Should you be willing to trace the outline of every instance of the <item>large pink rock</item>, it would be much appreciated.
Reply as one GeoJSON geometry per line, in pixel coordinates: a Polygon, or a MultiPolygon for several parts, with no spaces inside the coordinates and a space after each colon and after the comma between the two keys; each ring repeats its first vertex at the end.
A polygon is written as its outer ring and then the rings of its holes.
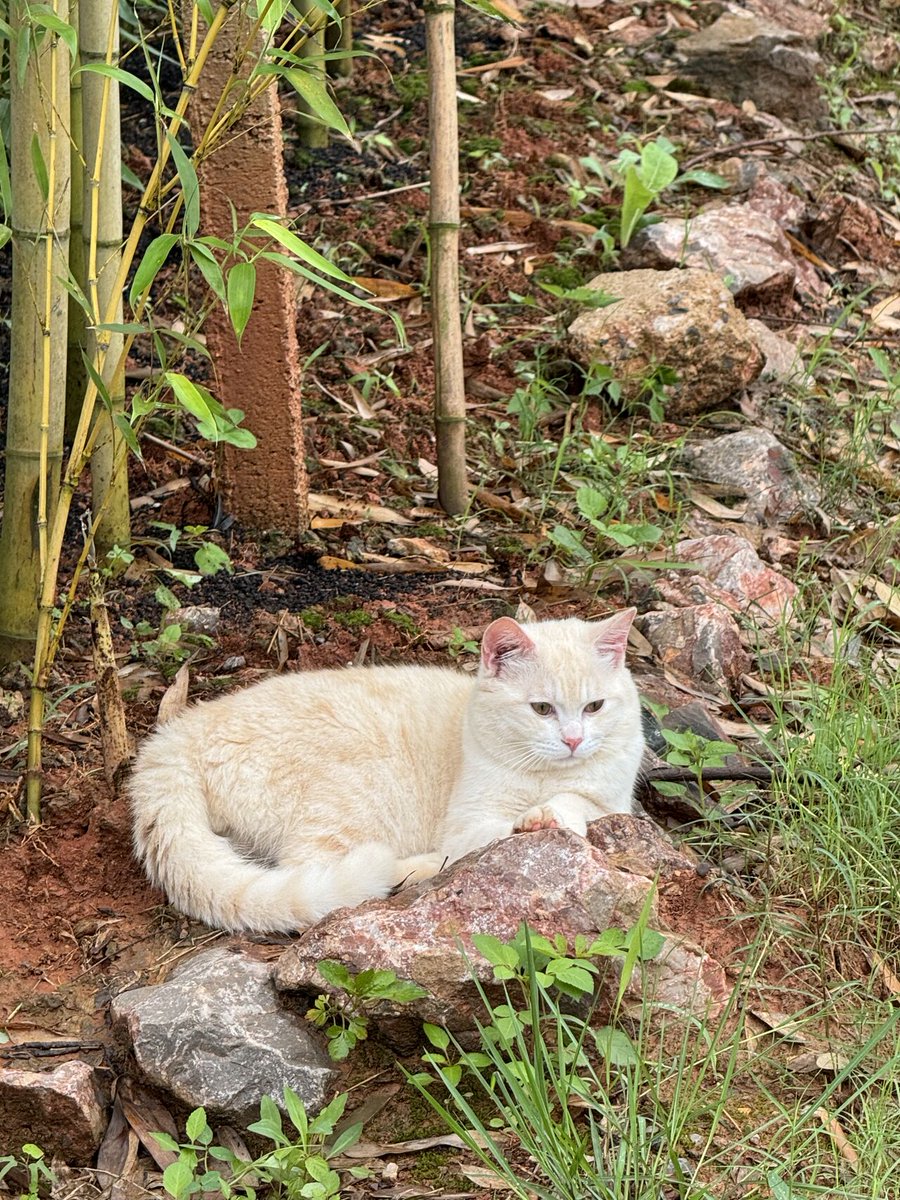
{"type": "Polygon", "coordinates": [[[729,535],[715,535],[703,538],[683,540],[674,546],[673,557],[680,562],[692,563],[718,587],[729,593],[739,601],[742,610],[752,617],[771,620],[789,617],[798,588],[780,573],[763,563],[752,546],[746,539],[729,535]]]}
{"type": "Polygon", "coordinates": [[[708,690],[724,696],[737,690],[742,674],[749,670],[749,659],[743,647],[739,628],[729,610],[716,602],[651,612],[638,617],[634,623],[652,645],[661,664],[686,680],[695,682],[708,690]]]}
{"type": "MultiPolygon", "coordinates": [[[[313,994],[330,991],[316,969],[321,959],[336,959],[355,972],[368,968],[393,970],[399,978],[415,981],[428,991],[423,999],[401,1006],[381,1003],[374,1012],[375,1025],[398,1044],[415,1043],[422,1021],[441,1023],[458,1032],[472,1030],[484,1011],[473,975],[493,998],[501,996],[488,963],[475,949],[472,934],[490,934],[504,941],[512,938],[523,921],[547,936],[562,934],[571,942],[577,934],[598,934],[611,927],[628,928],[636,921],[656,886],[656,877],[694,868],[648,822],[626,815],[596,821],[592,830],[615,822],[615,843],[604,850],[602,833],[596,846],[568,830],[548,830],[514,835],[466,857],[436,878],[392,897],[332,913],[289,948],[275,966],[277,988],[313,994]]],[[[722,968],[685,936],[672,934],[658,959],[647,965],[643,981],[632,979],[627,999],[636,1010],[643,1003],[642,986],[651,1010],[654,998],[698,1014],[719,1013],[730,991],[722,968]]],[[[618,971],[613,967],[601,977],[599,1009],[610,1008],[618,983],[618,971]]],[[[655,900],[651,900],[651,926],[655,925],[655,900]]]]}

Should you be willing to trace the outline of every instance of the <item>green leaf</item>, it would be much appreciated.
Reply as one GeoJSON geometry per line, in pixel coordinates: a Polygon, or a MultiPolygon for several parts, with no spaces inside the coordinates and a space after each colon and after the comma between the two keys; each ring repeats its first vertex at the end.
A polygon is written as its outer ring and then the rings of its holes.
{"type": "Polygon", "coordinates": [[[225,550],[214,542],[205,542],[195,551],[194,558],[198,569],[204,577],[214,575],[223,570],[229,573],[233,573],[233,567],[230,557],[225,550]]]}
{"type": "Polygon", "coordinates": [[[291,1122],[300,1135],[303,1144],[307,1145],[309,1130],[309,1122],[305,1107],[296,1092],[286,1085],[283,1094],[285,1108],[291,1122]]]}
{"type": "Polygon", "coordinates": [[[281,225],[273,218],[264,214],[254,214],[249,224],[258,229],[283,246],[298,259],[322,273],[347,284],[352,284],[350,277],[299,238],[295,233],[281,225]]]}
{"type": "Polygon", "coordinates": [[[317,964],[318,972],[325,981],[336,987],[347,991],[353,981],[351,974],[346,966],[333,960],[323,960],[317,964]]]}
{"type": "Polygon", "coordinates": [[[164,378],[173,391],[178,402],[207,429],[215,430],[216,424],[210,407],[198,386],[185,376],[179,373],[170,371],[165,373],[164,378]]]}
{"type": "Polygon", "coordinates": [[[6,224],[0,224],[0,248],[6,245],[9,241],[12,235],[11,230],[6,224]]]}
{"type": "Polygon", "coordinates": [[[625,173],[625,181],[620,223],[620,244],[623,249],[627,247],[639,219],[651,202],[655,199],[656,193],[647,187],[642,181],[635,166],[629,166],[625,173]]]}
{"type": "Polygon", "coordinates": [[[171,250],[180,241],[180,235],[173,233],[169,233],[156,236],[146,249],[133,279],[129,293],[129,304],[133,310],[137,300],[152,283],[160,269],[166,260],[171,250]]]}
{"type": "Polygon", "coordinates": [[[8,159],[2,131],[2,124],[0,124],[0,202],[4,216],[10,216],[12,205],[12,193],[8,159]]]}
{"type": "Polygon", "coordinates": [[[341,1131],[327,1149],[328,1158],[333,1158],[343,1153],[358,1141],[363,1129],[363,1124],[359,1122],[351,1125],[341,1131]]]}
{"type": "Polygon", "coordinates": [[[120,172],[122,181],[126,186],[134,189],[140,192],[144,191],[144,184],[131,168],[123,161],[120,172]]]}
{"type": "Polygon", "coordinates": [[[86,71],[113,79],[134,91],[153,106],[156,100],[155,93],[142,79],[121,67],[106,63],[97,62],[84,64],[79,67],[73,72],[73,76],[86,71]]]}
{"type": "Polygon", "coordinates": [[[601,517],[606,511],[609,505],[609,499],[605,494],[596,489],[586,486],[577,489],[575,495],[576,504],[580,512],[590,520],[595,520],[601,517]]]}
{"type": "Polygon", "coordinates": [[[605,1027],[594,1031],[594,1038],[599,1052],[610,1064],[622,1067],[639,1065],[640,1058],[632,1042],[624,1032],[610,1027],[605,1027]]]}
{"type": "Polygon", "coordinates": [[[712,189],[726,189],[731,186],[728,180],[712,172],[696,169],[684,172],[674,181],[678,185],[689,183],[712,189]]]}
{"type": "Polygon", "coordinates": [[[180,1158],[166,1167],[163,1173],[163,1186],[170,1196],[177,1200],[190,1194],[193,1189],[194,1179],[194,1171],[187,1162],[180,1158]]]}
{"type": "Polygon", "coordinates": [[[654,197],[658,195],[675,180],[678,173],[678,162],[666,147],[672,144],[661,139],[657,140],[646,144],[642,149],[640,163],[637,169],[642,184],[654,197]]]}
{"type": "Polygon", "coordinates": [[[446,1050],[450,1044],[450,1038],[446,1030],[441,1027],[428,1023],[423,1023],[423,1031],[431,1044],[442,1050],[446,1050]]]}
{"type": "Polygon", "coordinates": [[[323,77],[315,72],[292,67],[283,69],[281,73],[295,90],[308,110],[310,115],[348,138],[352,136],[346,121],[330,95],[323,77]]]}
{"type": "Polygon", "coordinates": [[[564,288],[558,285],[538,281],[538,285],[546,292],[566,302],[583,304],[592,308],[601,308],[619,302],[621,298],[607,293],[598,288],[584,286],[573,288],[564,288]]]}
{"type": "Polygon", "coordinates": [[[505,944],[492,935],[476,934],[472,938],[473,943],[478,951],[494,966],[504,966],[515,969],[519,966],[519,954],[515,948],[505,944]]]}
{"type": "Polygon", "coordinates": [[[259,19],[264,30],[269,34],[273,34],[277,31],[288,8],[290,0],[272,0],[271,4],[266,4],[264,0],[258,0],[251,7],[259,19]]]}
{"type": "Polygon", "coordinates": [[[557,524],[549,534],[550,541],[559,548],[567,552],[581,562],[588,562],[592,561],[592,555],[583,544],[579,536],[564,526],[557,524]]]}
{"type": "Polygon", "coordinates": [[[227,282],[227,310],[239,344],[251,314],[255,297],[256,279],[256,269],[254,264],[249,262],[238,262],[232,266],[228,273],[227,282]]]}
{"type": "Polygon", "coordinates": [[[62,20],[48,4],[29,4],[26,9],[27,15],[33,23],[46,29],[57,36],[65,43],[73,59],[77,56],[78,51],[77,34],[73,26],[62,20]]]}
{"type": "Polygon", "coordinates": [[[175,137],[169,132],[167,138],[181,186],[184,206],[183,227],[185,235],[192,239],[198,231],[200,223],[200,197],[198,176],[192,161],[175,137]]]}
{"type": "Polygon", "coordinates": [[[209,286],[216,296],[224,305],[226,301],[225,282],[223,274],[218,262],[207,246],[197,242],[189,242],[188,247],[191,256],[209,286]]]}
{"type": "Polygon", "coordinates": [[[34,132],[31,142],[31,156],[32,166],[44,203],[48,203],[49,193],[49,178],[38,133],[34,132]]]}

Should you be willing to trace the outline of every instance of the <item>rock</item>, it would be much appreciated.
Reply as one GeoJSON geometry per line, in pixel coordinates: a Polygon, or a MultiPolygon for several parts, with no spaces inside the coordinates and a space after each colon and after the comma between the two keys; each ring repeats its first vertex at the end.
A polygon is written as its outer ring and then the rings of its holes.
{"type": "MultiPolygon", "coordinates": [[[[387,969],[426,988],[429,995],[408,1005],[379,1004],[372,1017],[381,1035],[407,1050],[419,1042],[421,1021],[443,1023],[458,1033],[471,1032],[484,1013],[473,973],[494,1001],[502,996],[489,965],[474,948],[472,933],[491,934],[505,941],[513,937],[523,921],[545,935],[597,934],[611,927],[629,927],[638,918],[653,888],[656,871],[667,872],[671,865],[654,847],[652,826],[632,816],[608,817],[597,824],[619,823],[614,855],[567,830],[543,830],[503,839],[458,861],[436,878],[391,897],[332,913],[287,950],[276,966],[275,981],[278,988],[312,994],[330,991],[315,969],[321,959],[337,959],[354,972],[367,968],[387,969]]],[[[658,963],[648,966],[645,984],[650,991],[658,982],[694,1012],[720,1011],[728,992],[723,971],[681,935],[673,935],[658,963]],[[672,983],[677,963],[678,985],[672,983]]],[[[610,1009],[618,982],[613,970],[601,981],[599,1007],[610,1009]]],[[[628,995],[633,1006],[641,1000],[637,981],[631,982],[628,995]]],[[[692,871],[691,862],[679,855],[679,866],[692,871]]],[[[666,855],[676,853],[666,844],[666,855]]]]}
{"type": "Polygon", "coordinates": [[[0,726],[7,726],[19,720],[24,714],[25,706],[24,693],[17,690],[8,690],[0,688],[0,726]]]}
{"type": "Polygon", "coordinates": [[[204,635],[212,637],[216,634],[220,625],[221,609],[211,606],[184,606],[169,612],[166,617],[165,625],[177,624],[181,626],[183,632],[204,635]]]}
{"type": "Polygon", "coordinates": [[[744,612],[757,619],[781,619],[790,615],[797,588],[790,580],[764,564],[748,541],[739,537],[727,535],[714,535],[708,537],[684,540],[676,544],[673,551],[673,558],[680,562],[694,563],[712,582],[738,599],[744,612]]]}
{"type": "Polygon", "coordinates": [[[803,360],[797,348],[787,339],[773,332],[761,321],[751,318],[748,324],[759,348],[765,356],[765,364],[759,380],[766,381],[788,382],[793,380],[798,383],[805,382],[809,379],[804,370],[803,360]]]}
{"type": "Polygon", "coordinates": [[[677,419],[722,406],[756,378],[763,366],[763,356],[752,337],[743,314],[735,307],[731,294],[715,274],[707,270],[687,269],[667,271],[638,270],[599,274],[589,285],[621,298],[616,304],[580,313],[568,330],[574,357],[588,368],[593,363],[607,364],[622,383],[625,401],[632,401],[640,395],[643,382],[659,363],[673,369],[678,377],[666,405],[666,415],[677,419]]]}
{"type": "Polygon", "coordinates": [[[796,277],[796,264],[787,239],[776,222],[748,205],[732,204],[707,210],[687,219],[669,219],[644,228],[633,240],[628,252],[628,263],[640,261],[643,265],[663,270],[679,267],[705,268],[719,274],[737,301],[750,301],[770,309],[791,300],[796,277]]]}
{"type": "Polygon", "coordinates": [[[45,1072],[0,1068],[0,1153],[18,1154],[25,1143],[37,1144],[44,1152],[47,1159],[57,1158],[68,1165],[89,1166],[100,1143],[107,1124],[106,1109],[95,1069],[85,1062],[71,1061],[45,1072]]]}
{"type": "Polygon", "coordinates": [[[142,1080],[170,1093],[190,1109],[202,1105],[240,1126],[258,1118],[260,1096],[268,1094],[278,1101],[286,1084],[292,1088],[311,1112],[323,1107],[336,1073],[299,1016],[286,1009],[272,985],[272,965],[217,947],[200,954],[175,971],[164,983],[121,993],[111,1002],[113,1024],[129,1038],[142,1080]]]}
{"type": "Polygon", "coordinates": [[[681,41],[678,46],[685,73],[694,78],[715,97],[728,99],[738,105],[749,99],[760,110],[787,120],[815,122],[827,116],[827,106],[817,77],[822,67],[821,59],[803,35],[765,18],[742,12],[725,12],[709,26],[681,41]]]}
{"type": "Polygon", "coordinates": [[[719,603],[710,603],[644,614],[635,618],[635,625],[653,646],[662,665],[687,680],[691,680],[724,697],[739,689],[741,675],[749,671],[749,660],[743,648],[739,628],[734,618],[719,603]]]}
{"type": "Polygon", "coordinates": [[[762,525],[771,525],[806,519],[819,502],[817,491],[799,473],[794,455],[765,428],[751,427],[693,446],[685,447],[680,456],[680,463],[692,478],[727,485],[748,498],[745,518],[762,525]]]}

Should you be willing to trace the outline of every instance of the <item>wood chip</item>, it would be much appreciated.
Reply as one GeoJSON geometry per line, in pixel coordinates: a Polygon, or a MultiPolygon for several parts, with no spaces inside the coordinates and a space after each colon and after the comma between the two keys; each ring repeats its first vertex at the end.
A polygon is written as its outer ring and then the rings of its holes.
{"type": "Polygon", "coordinates": [[[379,505],[371,505],[349,500],[341,500],[336,497],[318,493],[310,493],[308,499],[310,512],[324,512],[343,517],[349,521],[407,525],[413,524],[411,519],[396,511],[379,505]]]}

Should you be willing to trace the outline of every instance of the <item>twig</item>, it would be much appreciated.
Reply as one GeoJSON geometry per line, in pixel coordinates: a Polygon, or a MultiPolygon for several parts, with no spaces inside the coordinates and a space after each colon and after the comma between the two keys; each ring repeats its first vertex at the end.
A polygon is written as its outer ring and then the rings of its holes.
{"type": "Polygon", "coordinates": [[[366,201],[390,196],[415,190],[424,189],[430,187],[430,180],[426,179],[420,182],[379,191],[360,196],[343,198],[334,200],[321,200],[321,204],[327,203],[332,206],[347,205],[366,202],[366,201]]]}
{"type": "Polygon", "coordinates": [[[754,781],[768,783],[784,775],[780,769],[761,765],[756,766],[747,766],[704,768],[698,771],[688,767],[666,767],[652,768],[644,773],[644,778],[648,783],[661,782],[683,782],[688,783],[734,781],[754,781]]]}
{"type": "Polygon", "coordinates": [[[793,141],[809,141],[821,139],[872,134],[896,134],[897,130],[895,126],[879,125],[844,130],[838,129],[821,130],[808,133],[792,133],[715,147],[709,149],[687,160],[683,165],[683,170],[687,170],[708,159],[731,154],[739,154],[749,149],[777,146],[793,141]]]}

